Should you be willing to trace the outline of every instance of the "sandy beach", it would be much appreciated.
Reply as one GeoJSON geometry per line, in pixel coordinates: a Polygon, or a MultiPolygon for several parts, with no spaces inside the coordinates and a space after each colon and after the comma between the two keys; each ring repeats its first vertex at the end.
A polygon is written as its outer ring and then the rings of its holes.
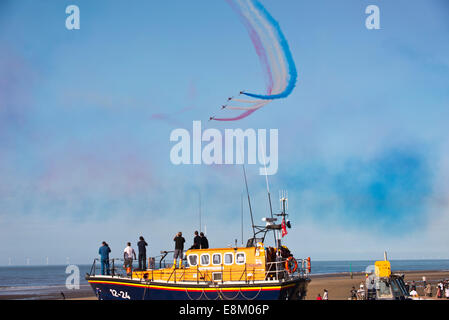
{"type": "MultiPolygon", "coordinates": [[[[365,278],[365,273],[354,273],[351,279],[350,273],[344,273],[342,274],[316,275],[311,275],[312,280],[309,285],[306,300],[315,300],[319,292],[322,296],[324,288],[328,290],[329,300],[348,300],[350,293],[351,287],[359,288],[361,282],[364,282],[365,278]]],[[[405,274],[404,278],[406,282],[410,282],[415,281],[419,295],[422,298],[429,299],[430,298],[424,297],[423,288],[421,282],[425,275],[427,282],[431,283],[433,288],[433,296],[431,299],[435,299],[436,288],[435,287],[439,280],[449,279],[449,271],[399,271],[394,273],[405,274]]],[[[69,300],[95,300],[96,298],[93,293],[82,291],[84,292],[78,292],[66,293],[66,298],[69,300]]],[[[447,300],[445,299],[436,299],[439,300],[447,300]]]]}
{"type": "MultiPolygon", "coordinates": [[[[312,280],[309,285],[306,300],[315,300],[318,294],[323,295],[323,290],[327,288],[329,300],[347,300],[350,296],[350,291],[354,285],[357,290],[361,283],[365,281],[365,273],[354,273],[352,279],[349,273],[343,273],[345,274],[323,275],[311,275],[312,280]]],[[[422,283],[421,284],[424,275],[428,283],[431,283],[433,290],[433,297],[435,300],[436,289],[435,287],[439,280],[449,279],[449,271],[394,271],[395,274],[404,274],[405,283],[415,281],[418,293],[420,297],[424,298],[424,295],[422,283]]],[[[441,301],[446,299],[437,299],[441,301]]]]}

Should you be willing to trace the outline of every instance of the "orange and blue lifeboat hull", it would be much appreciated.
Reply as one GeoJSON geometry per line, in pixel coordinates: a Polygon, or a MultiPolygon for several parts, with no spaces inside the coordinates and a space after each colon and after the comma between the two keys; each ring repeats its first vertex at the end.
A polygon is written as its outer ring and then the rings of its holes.
{"type": "Polygon", "coordinates": [[[307,291],[307,286],[311,279],[299,278],[283,282],[273,281],[261,283],[229,284],[224,283],[216,284],[192,284],[180,282],[176,283],[153,282],[143,283],[138,280],[120,278],[103,276],[89,276],[87,279],[99,300],[289,300],[304,299],[307,291]]]}

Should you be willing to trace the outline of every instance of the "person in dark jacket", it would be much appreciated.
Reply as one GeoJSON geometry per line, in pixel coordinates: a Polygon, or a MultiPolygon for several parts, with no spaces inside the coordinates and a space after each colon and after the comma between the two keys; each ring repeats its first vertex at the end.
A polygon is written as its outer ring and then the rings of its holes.
{"type": "Polygon", "coordinates": [[[99,249],[99,254],[101,258],[101,274],[103,275],[107,274],[108,275],[110,274],[109,263],[109,254],[111,251],[111,250],[108,245],[104,240],[102,243],[102,245],[99,249]]]}
{"type": "Polygon", "coordinates": [[[353,286],[350,292],[351,300],[357,300],[357,291],[354,286],[353,286]]]}
{"type": "Polygon", "coordinates": [[[208,239],[206,237],[202,231],[200,234],[200,248],[203,249],[208,249],[209,247],[208,239]]]}
{"type": "Polygon", "coordinates": [[[193,245],[189,248],[192,249],[200,249],[201,245],[201,238],[198,234],[198,231],[195,231],[194,234],[193,245]]]}
{"type": "Polygon", "coordinates": [[[146,241],[144,240],[143,236],[140,236],[139,240],[141,240],[137,243],[138,249],[138,253],[139,269],[142,270],[146,270],[146,246],[148,245],[146,241]]]}
{"type": "Polygon", "coordinates": [[[173,268],[176,268],[176,264],[178,258],[179,260],[179,269],[182,266],[183,252],[185,240],[182,236],[182,232],[178,232],[174,239],[175,245],[174,255],[174,259],[173,268]]]}

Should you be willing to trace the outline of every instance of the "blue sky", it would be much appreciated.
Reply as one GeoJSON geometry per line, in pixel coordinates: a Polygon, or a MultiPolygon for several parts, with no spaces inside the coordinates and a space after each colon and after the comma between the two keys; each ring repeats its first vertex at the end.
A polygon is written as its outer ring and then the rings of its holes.
{"type": "MultiPolygon", "coordinates": [[[[269,180],[275,204],[279,189],[288,189],[293,227],[284,241],[298,255],[321,259],[375,259],[388,249],[392,258],[449,258],[446,248],[447,241],[449,177],[447,120],[449,115],[449,7],[444,0],[420,1],[261,1],[279,23],[289,44],[298,72],[297,87],[288,98],[271,103],[244,120],[224,123],[208,122],[210,115],[231,115],[218,110],[227,97],[242,90],[262,92],[265,82],[263,71],[245,28],[225,1],[134,1],[132,5],[117,1],[20,1],[3,1],[0,5],[0,233],[2,265],[12,256],[13,263],[23,264],[28,256],[33,263],[43,263],[48,255],[51,263],[65,263],[67,257],[78,263],[90,262],[96,255],[99,244],[106,239],[118,257],[127,241],[135,242],[142,233],[150,242],[150,255],[172,247],[172,235],[181,230],[188,238],[198,226],[198,192],[202,197],[204,223],[212,246],[225,246],[240,238],[240,195],[245,190],[240,166],[174,166],[170,161],[170,132],[176,128],[191,129],[193,120],[202,120],[205,127],[226,128],[275,128],[279,130],[279,172],[269,180]],[[81,29],[70,31],[65,28],[65,7],[77,3],[81,12],[81,29]],[[380,7],[381,30],[367,30],[365,8],[372,3],[380,7]]],[[[268,213],[264,178],[258,175],[258,166],[248,166],[248,177],[257,221],[268,213]]],[[[251,229],[247,224],[245,238],[251,229]]]]}

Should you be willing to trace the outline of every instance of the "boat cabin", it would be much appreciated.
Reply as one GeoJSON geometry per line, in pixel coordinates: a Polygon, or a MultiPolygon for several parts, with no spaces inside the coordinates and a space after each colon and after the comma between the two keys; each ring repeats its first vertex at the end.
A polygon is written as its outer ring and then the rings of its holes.
{"type": "MultiPolygon", "coordinates": [[[[172,267],[157,269],[149,269],[145,271],[134,271],[131,276],[155,281],[159,280],[164,281],[211,282],[254,281],[274,280],[282,279],[282,274],[286,272],[285,265],[285,259],[276,261],[276,249],[271,247],[265,248],[263,243],[259,242],[256,246],[250,247],[236,247],[220,248],[198,249],[190,249],[185,252],[186,264],[179,268],[172,267]]],[[[283,247],[284,251],[289,249],[283,247]]]]}

